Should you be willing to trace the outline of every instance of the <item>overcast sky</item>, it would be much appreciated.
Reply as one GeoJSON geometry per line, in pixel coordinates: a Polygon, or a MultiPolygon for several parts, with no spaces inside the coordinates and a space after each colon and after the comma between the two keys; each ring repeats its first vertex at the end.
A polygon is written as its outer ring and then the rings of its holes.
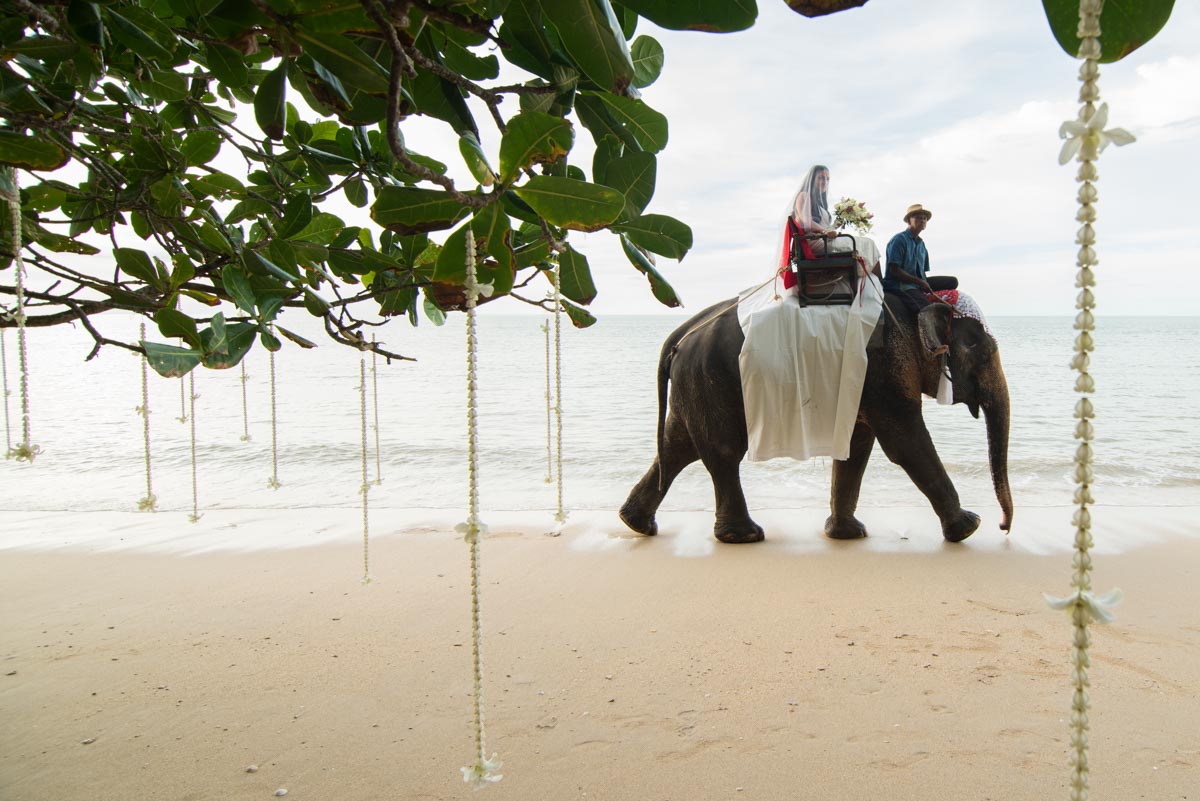
{"type": "MultiPolygon", "coordinates": [[[[811,21],[794,13],[780,0],[759,0],[759,22],[749,31],[724,35],[661,31],[643,22],[638,32],[654,34],[667,51],[663,75],[642,97],[670,119],[670,143],[659,157],[657,191],[648,211],[676,216],[693,227],[695,246],[682,263],[659,259],[660,270],[676,287],[690,314],[768,277],[778,240],[777,221],[809,165],[820,161],[832,169],[831,196],[861,199],[876,216],[875,236],[880,247],[904,226],[901,217],[908,204],[919,201],[935,213],[926,234],[934,273],[953,274],[989,315],[1074,314],[1075,165],[1058,166],[1058,125],[1077,116],[1078,63],[1057,47],[1037,0],[873,0],[862,8],[811,21]]],[[[1124,60],[1101,68],[1101,95],[1110,105],[1109,127],[1124,127],[1139,138],[1133,145],[1106,150],[1099,162],[1099,314],[1200,314],[1200,283],[1195,221],[1200,135],[1200,2],[1179,2],[1160,36],[1124,60]]],[[[599,314],[665,312],[606,232],[570,237],[589,256],[599,293],[592,310],[599,314]]],[[[591,135],[580,127],[573,159],[590,170],[591,135]]],[[[410,142],[453,160],[446,143],[410,137],[410,142]]],[[[492,313],[522,311],[518,303],[491,305],[492,313]]]]}

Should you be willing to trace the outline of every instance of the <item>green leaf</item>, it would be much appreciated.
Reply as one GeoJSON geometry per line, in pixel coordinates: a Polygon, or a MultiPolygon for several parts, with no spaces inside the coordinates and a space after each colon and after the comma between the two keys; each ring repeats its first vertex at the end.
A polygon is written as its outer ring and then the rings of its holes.
{"type": "Polygon", "coordinates": [[[270,139],[281,140],[285,131],[287,82],[289,66],[289,59],[284,58],[281,63],[264,78],[255,95],[254,101],[255,117],[260,128],[270,139]]]}
{"type": "Polygon", "coordinates": [[[408,81],[407,87],[418,112],[447,122],[456,133],[470,132],[478,138],[478,128],[460,90],[456,85],[433,73],[419,68],[416,76],[408,81]]]}
{"type": "Polygon", "coordinates": [[[512,233],[509,219],[499,204],[493,204],[478,211],[472,221],[472,227],[477,243],[503,268],[510,274],[513,269],[514,257],[512,245],[512,233]]]}
{"type": "Polygon", "coordinates": [[[689,226],[671,217],[665,215],[649,214],[612,226],[612,230],[625,234],[633,243],[646,250],[673,259],[682,260],[693,244],[693,235],[689,226]]]}
{"type": "Polygon", "coordinates": [[[667,118],[640,100],[608,94],[602,94],[598,96],[615,119],[628,129],[642,149],[654,152],[660,151],[666,146],[668,139],[668,125],[667,118]]]}
{"type": "Polygon", "coordinates": [[[245,59],[239,52],[228,46],[217,42],[210,42],[205,44],[208,67],[215,77],[224,84],[234,88],[245,86],[249,79],[249,73],[245,59]]]}
{"type": "Polygon", "coordinates": [[[67,11],[67,20],[71,28],[82,41],[100,48],[105,48],[105,31],[98,4],[84,0],[70,0],[67,11]]]}
{"type": "Polygon", "coordinates": [[[66,164],[69,158],[65,151],[59,146],[43,137],[29,136],[6,130],[0,130],[0,163],[31,170],[55,170],[66,164]]]}
{"type": "Polygon", "coordinates": [[[541,4],[543,17],[553,25],[565,50],[586,76],[603,89],[618,94],[624,94],[634,78],[634,67],[620,25],[608,0],[543,0],[541,4]]]}
{"type": "Polygon", "coordinates": [[[574,301],[587,306],[595,299],[597,291],[592,279],[588,262],[585,256],[567,245],[565,252],[559,254],[560,284],[562,294],[574,301]]]}
{"type": "Polygon", "coordinates": [[[144,79],[131,82],[134,88],[146,96],[165,103],[172,103],[187,100],[187,79],[179,73],[168,70],[150,70],[144,79]]]}
{"type": "Polygon", "coordinates": [[[249,278],[241,268],[232,264],[227,264],[221,270],[221,281],[227,294],[232,298],[237,306],[248,314],[254,315],[256,301],[254,292],[251,286],[249,278]]]}
{"type": "Polygon", "coordinates": [[[196,321],[187,315],[175,309],[162,309],[155,314],[154,318],[162,335],[168,337],[176,337],[181,338],[194,349],[198,350],[202,349],[202,342],[196,326],[196,321]]]}
{"type": "Polygon", "coordinates": [[[683,306],[674,290],[670,285],[657,271],[647,256],[623,234],[620,238],[622,248],[630,262],[641,272],[645,274],[650,284],[653,296],[662,304],[672,308],[683,306]]]}
{"type": "Polygon", "coordinates": [[[371,216],[374,221],[388,229],[403,234],[416,234],[449,228],[469,214],[471,210],[460,203],[444,191],[412,187],[385,186],[380,190],[372,207],[371,216]]]}
{"type": "Polygon", "coordinates": [[[645,35],[641,35],[632,44],[631,51],[634,67],[634,85],[639,88],[647,87],[654,83],[660,75],[664,64],[664,52],[660,43],[652,37],[645,35]]]}
{"type": "Polygon", "coordinates": [[[551,224],[575,230],[592,231],[602,229],[617,219],[624,207],[624,199],[620,193],[610,188],[567,178],[548,176],[536,176],[523,186],[515,189],[516,194],[551,224]]]}
{"type": "Polygon", "coordinates": [[[575,327],[581,329],[589,327],[597,322],[596,318],[584,308],[575,305],[565,300],[561,301],[564,310],[575,327]]]}
{"type": "MultiPolygon", "coordinates": [[[[641,214],[654,194],[656,182],[656,157],[652,153],[632,150],[620,157],[613,159],[603,166],[603,178],[597,178],[597,182],[608,186],[620,192],[625,199],[625,206],[621,219],[628,220],[641,214]]],[[[596,155],[599,159],[605,149],[598,147],[596,155]]]]}
{"type": "Polygon", "coordinates": [[[10,44],[7,48],[15,53],[44,61],[61,61],[71,57],[78,49],[78,45],[72,41],[51,36],[36,35],[23,38],[10,44]]]}
{"type": "MultiPolygon", "coordinates": [[[[1101,62],[1110,63],[1120,60],[1152,39],[1166,23],[1173,9],[1174,0],[1106,0],[1100,16],[1101,38],[1101,62]]],[[[1078,35],[1079,13],[1079,0],[1043,0],[1044,10],[1052,31],[1059,44],[1068,55],[1076,58],[1081,44],[1078,35]]]]}
{"type": "Polygon", "coordinates": [[[281,326],[277,326],[276,330],[285,337],[302,348],[305,349],[312,349],[317,347],[315,343],[281,326]]]}
{"type": "Polygon", "coordinates": [[[343,191],[348,201],[357,208],[363,208],[367,206],[369,202],[368,190],[365,183],[358,177],[347,180],[343,186],[343,191]]]}
{"type": "Polygon", "coordinates": [[[618,121],[598,97],[582,94],[576,98],[574,108],[584,126],[590,131],[598,148],[606,137],[614,138],[630,149],[643,149],[631,131],[618,121]]]}
{"type": "Polygon", "coordinates": [[[149,342],[144,340],[140,343],[145,352],[147,363],[160,375],[167,378],[174,378],[184,376],[201,363],[201,355],[198,351],[187,348],[149,342]]]}
{"type": "Polygon", "coordinates": [[[422,299],[422,307],[426,317],[436,326],[441,326],[445,323],[446,317],[445,312],[432,301],[427,294],[422,299]]]}
{"type": "Polygon", "coordinates": [[[290,200],[285,207],[283,216],[276,228],[276,237],[286,239],[297,234],[310,224],[313,217],[313,204],[311,198],[307,195],[297,195],[290,200]]]}
{"type": "Polygon", "coordinates": [[[744,30],[753,26],[757,16],[757,5],[755,0],[689,0],[685,2],[678,0],[620,0],[621,4],[661,27],[671,30],[692,30],[718,33],[744,30]]]}
{"type": "Polygon", "coordinates": [[[142,250],[131,248],[119,247],[114,249],[114,257],[121,271],[132,277],[142,281],[158,290],[162,291],[166,288],[160,283],[160,278],[148,254],[142,250]]]}
{"type": "Polygon", "coordinates": [[[188,166],[195,166],[208,163],[219,153],[221,144],[220,136],[216,132],[208,130],[201,130],[189,134],[185,139],[180,149],[188,166]]]}
{"type": "Polygon", "coordinates": [[[105,13],[108,19],[108,31],[116,41],[124,45],[138,55],[149,60],[170,62],[172,56],[171,52],[166,49],[143,31],[140,26],[110,8],[106,8],[105,13]]]}
{"type": "Polygon", "coordinates": [[[43,229],[39,226],[34,237],[34,241],[53,252],[66,252],[84,255],[96,255],[100,253],[99,249],[79,239],[66,236],[43,229]]]}
{"type": "Polygon", "coordinates": [[[570,152],[574,140],[574,133],[571,124],[563,118],[539,112],[526,111],[519,114],[511,119],[501,141],[499,157],[502,182],[509,183],[524,169],[534,164],[553,162],[570,152]]]}
{"type": "Polygon", "coordinates": [[[459,150],[468,168],[478,183],[483,186],[490,186],[494,184],[495,176],[490,166],[477,137],[472,133],[466,131],[459,139],[459,150]]]}
{"type": "Polygon", "coordinates": [[[265,328],[260,329],[260,339],[264,347],[271,352],[278,352],[281,348],[281,341],[269,330],[265,328]]]}
{"type": "Polygon", "coordinates": [[[293,29],[294,36],[303,46],[306,53],[339,78],[343,85],[372,95],[386,95],[389,87],[389,72],[352,40],[339,34],[309,30],[303,23],[293,29]]]}
{"type": "Polygon", "coordinates": [[[466,245],[466,235],[469,225],[464,225],[452,233],[443,244],[439,252],[433,273],[434,280],[446,283],[463,284],[465,280],[466,245]]]}
{"type": "Polygon", "coordinates": [[[329,245],[345,227],[344,220],[330,213],[321,212],[314,215],[311,221],[299,233],[295,235],[295,239],[308,241],[323,245],[329,245]]]}
{"type": "MultiPolygon", "coordinates": [[[[218,350],[206,347],[205,354],[202,359],[204,366],[211,369],[227,369],[238,365],[253,345],[257,327],[249,323],[232,323],[224,326],[224,336],[223,347],[218,350]]],[[[211,335],[211,328],[201,332],[202,338],[207,333],[211,335]]]]}

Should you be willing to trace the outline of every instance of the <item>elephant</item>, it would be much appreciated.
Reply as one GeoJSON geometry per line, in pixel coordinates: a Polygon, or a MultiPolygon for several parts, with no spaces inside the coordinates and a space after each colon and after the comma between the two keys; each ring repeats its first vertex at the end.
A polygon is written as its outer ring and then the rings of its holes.
{"type": "MultiPolygon", "coordinates": [[[[1000,529],[1009,532],[1014,508],[1007,473],[1010,403],[997,343],[977,319],[955,316],[950,306],[935,302],[915,314],[890,293],[867,345],[867,371],[846,460],[833,460],[829,515],[824,525],[824,535],[837,540],[866,537],[866,528],[855,516],[863,474],[877,439],[890,461],[900,466],[928,499],[940,521],[945,540],[960,543],[979,528],[980,516],[961,508],[958,494],[939,459],[922,416],[922,395],[935,396],[944,363],[948,367],[955,404],[965,404],[974,418],[984,411],[993,486],[1003,514],[1000,529]]],[[[700,459],[712,477],[716,501],[714,534],[722,543],[762,542],[764,530],[750,518],[738,468],[749,448],[738,357],[744,340],[734,300],[710,306],[674,331],[663,344],[657,371],[658,407],[657,454],[650,468],[632,489],[618,516],[632,531],[649,536],[657,534],[656,513],[675,477],[688,465],[700,459]]]]}

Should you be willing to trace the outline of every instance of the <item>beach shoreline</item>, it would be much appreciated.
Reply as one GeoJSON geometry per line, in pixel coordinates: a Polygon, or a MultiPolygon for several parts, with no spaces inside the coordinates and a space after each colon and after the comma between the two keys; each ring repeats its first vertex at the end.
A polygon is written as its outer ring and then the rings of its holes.
{"type": "MultiPolygon", "coordinates": [[[[862,510],[874,534],[864,542],[832,543],[811,530],[820,515],[756,511],[768,542],[747,546],[711,545],[711,512],[662,512],[658,538],[631,537],[603,513],[575,513],[557,538],[530,513],[493,513],[482,549],[483,653],[487,749],[504,761],[504,780],[486,790],[494,798],[705,799],[1041,799],[1066,793],[1071,623],[1041,599],[1070,589],[1070,553],[1021,545],[1020,531],[1005,539],[991,521],[961,546],[941,543],[922,511],[862,510]]],[[[424,524],[395,528],[377,519],[369,551],[371,583],[363,584],[362,532],[324,517],[348,512],[230,512],[236,524],[213,512],[193,526],[164,513],[85,522],[86,514],[0,513],[9,533],[23,525],[110,529],[108,538],[82,536],[0,552],[0,715],[0,797],[29,800],[267,798],[280,788],[296,799],[454,799],[472,796],[458,769],[472,761],[470,625],[467,548],[438,511],[424,524]],[[328,539],[297,548],[203,548],[196,542],[205,520],[215,530],[272,541],[332,524],[328,539]],[[122,546],[140,525],[169,529],[154,546],[122,546]]],[[[1092,628],[1092,782],[1095,793],[1118,798],[1187,798],[1200,786],[1200,630],[1192,616],[1200,543],[1188,534],[1194,508],[1132,510],[1145,545],[1105,558],[1099,532],[1094,587],[1126,591],[1114,624],[1092,628]]],[[[1028,531],[1061,526],[1055,509],[1026,512],[1028,531]]]]}

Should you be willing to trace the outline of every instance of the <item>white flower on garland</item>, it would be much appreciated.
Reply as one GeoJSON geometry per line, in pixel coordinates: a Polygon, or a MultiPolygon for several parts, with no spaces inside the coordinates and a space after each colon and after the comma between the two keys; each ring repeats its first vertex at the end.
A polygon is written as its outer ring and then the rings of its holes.
{"type": "Polygon", "coordinates": [[[870,231],[872,227],[871,221],[874,215],[866,210],[865,203],[857,201],[851,198],[843,198],[834,205],[834,227],[840,230],[852,227],[860,234],[864,234],[870,231]]]}
{"type": "Polygon", "coordinates": [[[1060,128],[1059,134],[1065,141],[1059,156],[1059,163],[1063,165],[1082,152],[1084,158],[1091,160],[1097,157],[1110,143],[1121,146],[1137,141],[1133,135],[1121,128],[1104,129],[1108,119],[1108,103],[1103,103],[1085,120],[1065,121],[1060,128]]]}

